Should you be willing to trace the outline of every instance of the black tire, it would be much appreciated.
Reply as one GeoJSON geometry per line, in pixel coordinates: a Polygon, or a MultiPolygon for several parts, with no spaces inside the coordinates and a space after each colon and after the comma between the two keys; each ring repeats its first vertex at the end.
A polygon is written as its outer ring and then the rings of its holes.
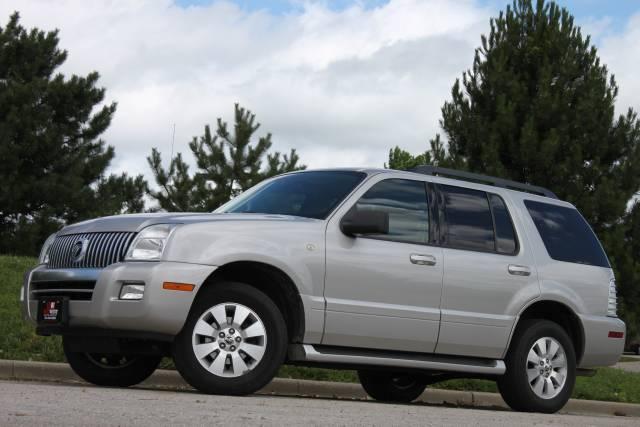
{"type": "Polygon", "coordinates": [[[358,370],[358,376],[362,386],[369,396],[378,401],[391,402],[399,402],[406,403],[411,402],[418,398],[424,391],[426,387],[425,383],[417,376],[404,373],[380,372],[365,370],[358,370]]]}
{"type": "Polygon", "coordinates": [[[63,347],[66,359],[74,372],[83,379],[88,382],[99,386],[122,387],[129,387],[140,383],[149,377],[155,371],[161,360],[160,356],[143,356],[108,354],[96,354],[70,351],[65,339],[63,338],[63,347]]]}
{"type": "MultiPolygon", "coordinates": [[[[506,365],[506,373],[497,382],[499,390],[504,400],[513,410],[527,412],[555,413],[563,407],[571,396],[575,384],[576,372],[576,361],[573,343],[563,328],[554,322],[538,319],[524,320],[517,330],[505,361],[506,365]],[[544,337],[550,337],[556,340],[563,348],[566,360],[566,374],[564,386],[553,398],[542,398],[535,394],[528,380],[527,371],[528,364],[527,359],[529,351],[537,340],[544,337]]],[[[535,379],[531,381],[535,385],[537,380],[535,379]]]]}
{"type": "Polygon", "coordinates": [[[286,325],[279,309],[269,297],[259,290],[243,283],[235,282],[221,282],[213,286],[203,289],[198,296],[191,310],[185,325],[175,341],[173,351],[175,366],[185,380],[192,386],[201,392],[209,394],[244,395],[253,393],[261,389],[271,381],[284,361],[286,353],[288,339],[286,325]],[[222,303],[230,303],[241,304],[255,312],[262,321],[266,334],[266,346],[261,360],[247,372],[237,377],[230,378],[219,376],[205,369],[195,355],[192,344],[194,328],[201,315],[211,308],[222,303]]]}

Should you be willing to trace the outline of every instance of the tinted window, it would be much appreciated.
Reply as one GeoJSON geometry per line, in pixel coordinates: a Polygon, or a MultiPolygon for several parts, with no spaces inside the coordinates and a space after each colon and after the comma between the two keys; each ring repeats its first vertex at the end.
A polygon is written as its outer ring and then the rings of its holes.
{"type": "Polygon", "coordinates": [[[385,235],[369,235],[376,238],[415,243],[427,243],[429,227],[426,190],[424,182],[399,179],[389,179],[378,183],[368,190],[357,203],[355,208],[359,210],[373,210],[387,212],[389,216],[389,233],[385,235]]]}
{"type": "Polygon", "coordinates": [[[440,185],[444,200],[446,225],[445,242],[447,246],[463,249],[486,251],[495,251],[493,221],[487,196],[485,192],[459,187],[444,185],[440,185]]]}
{"type": "Polygon", "coordinates": [[[489,197],[494,218],[496,243],[496,251],[505,254],[514,254],[517,250],[517,243],[514,228],[507,208],[502,198],[494,194],[489,194],[489,197]]]}
{"type": "Polygon", "coordinates": [[[268,182],[254,191],[243,194],[215,212],[252,213],[279,214],[321,219],[326,218],[329,214],[364,178],[366,174],[360,172],[340,171],[317,171],[313,172],[304,172],[285,175],[268,182]]]}
{"type": "Polygon", "coordinates": [[[527,200],[525,204],[533,220],[551,258],[556,260],[605,267],[610,267],[606,256],[595,235],[588,224],[576,209],[527,200]]]}

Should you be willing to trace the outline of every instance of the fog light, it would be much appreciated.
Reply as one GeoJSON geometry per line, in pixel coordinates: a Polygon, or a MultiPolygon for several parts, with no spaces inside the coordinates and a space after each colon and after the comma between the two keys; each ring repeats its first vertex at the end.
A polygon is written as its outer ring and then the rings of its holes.
{"type": "Polygon", "coordinates": [[[120,292],[119,299],[124,300],[142,300],[144,293],[144,283],[123,283],[122,287],[120,292]]]}

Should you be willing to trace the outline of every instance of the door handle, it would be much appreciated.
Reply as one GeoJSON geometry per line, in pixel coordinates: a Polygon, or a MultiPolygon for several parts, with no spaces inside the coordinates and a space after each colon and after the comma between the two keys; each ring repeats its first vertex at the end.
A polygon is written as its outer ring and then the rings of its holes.
{"type": "Polygon", "coordinates": [[[410,258],[411,263],[419,265],[424,265],[431,266],[436,265],[436,259],[435,257],[431,255],[417,254],[412,254],[411,253],[410,258]]]}
{"type": "Polygon", "coordinates": [[[508,272],[513,275],[522,276],[528,276],[532,273],[531,272],[530,268],[527,266],[510,264],[508,267],[508,272]]]}

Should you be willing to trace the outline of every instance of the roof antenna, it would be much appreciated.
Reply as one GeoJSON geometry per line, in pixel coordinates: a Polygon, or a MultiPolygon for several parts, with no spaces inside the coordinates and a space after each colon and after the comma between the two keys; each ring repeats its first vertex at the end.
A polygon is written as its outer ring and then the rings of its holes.
{"type": "Polygon", "coordinates": [[[175,135],[176,129],[176,125],[174,122],[173,127],[172,141],[171,148],[171,153],[170,162],[173,162],[174,152],[175,135]]]}

